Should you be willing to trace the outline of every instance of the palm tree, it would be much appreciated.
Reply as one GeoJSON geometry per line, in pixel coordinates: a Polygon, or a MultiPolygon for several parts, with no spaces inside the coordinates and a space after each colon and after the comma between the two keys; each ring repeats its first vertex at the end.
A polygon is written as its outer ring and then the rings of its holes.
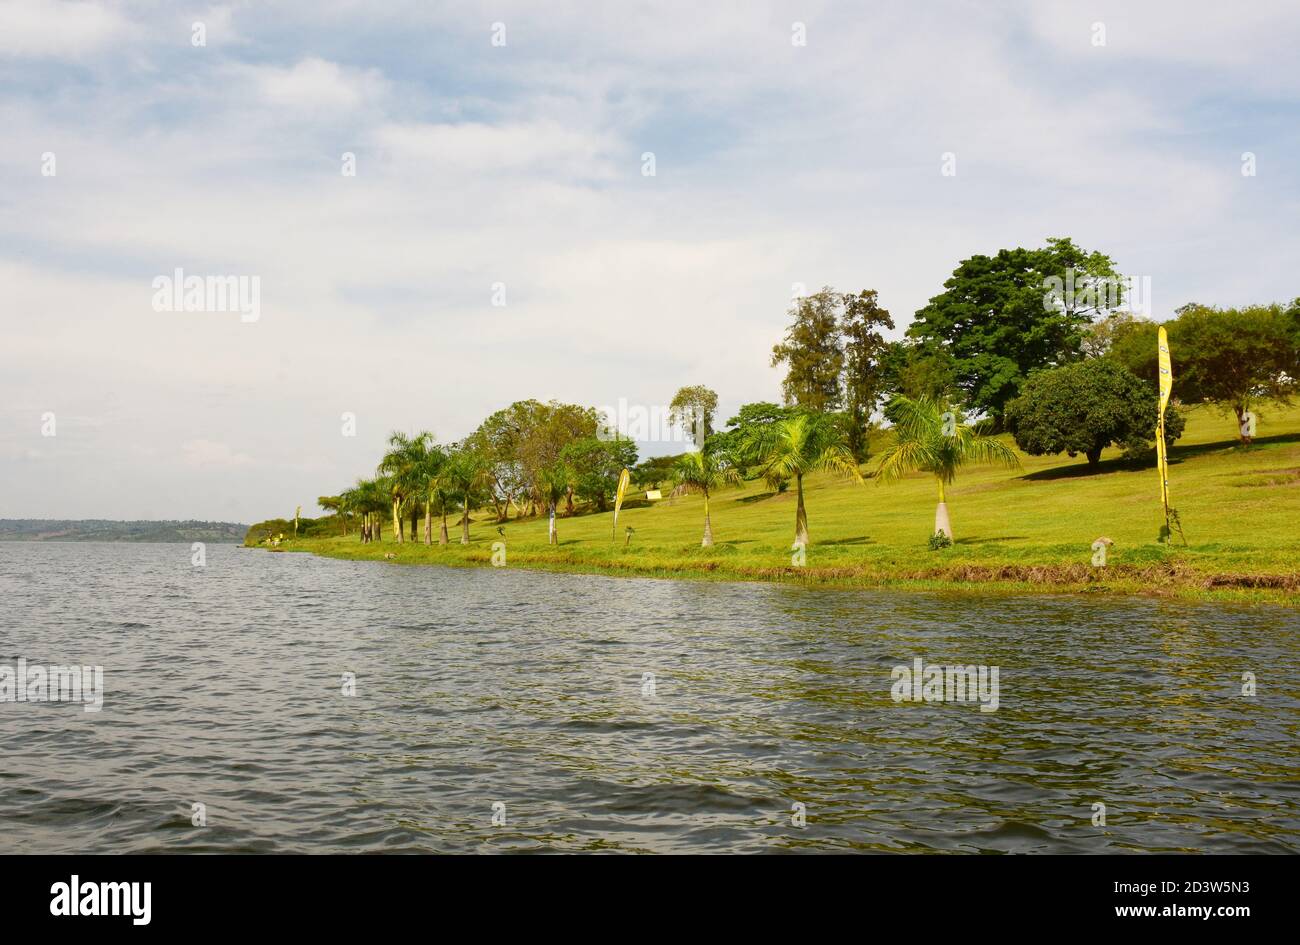
{"type": "Polygon", "coordinates": [[[402,525],[402,510],[409,507],[412,517],[412,541],[416,540],[415,525],[416,510],[414,504],[422,492],[426,482],[425,467],[430,449],[435,449],[433,434],[425,430],[412,437],[397,430],[389,437],[389,449],[380,461],[379,470],[390,478],[395,539],[400,543],[404,540],[402,525]]]}
{"type": "Polygon", "coordinates": [[[537,490],[548,511],[548,544],[558,545],[558,533],[556,523],[556,512],[558,503],[568,492],[574,477],[572,471],[565,463],[558,461],[540,470],[538,475],[537,490]]]}
{"type": "Polygon", "coordinates": [[[345,491],[343,495],[349,509],[361,516],[360,540],[364,543],[380,540],[380,527],[381,517],[388,504],[390,492],[389,487],[381,481],[360,479],[353,488],[345,491]]]}
{"type": "Polygon", "coordinates": [[[401,544],[404,540],[402,517],[403,506],[407,505],[413,493],[418,487],[415,471],[424,448],[424,439],[429,435],[423,433],[415,438],[399,431],[394,431],[388,439],[389,448],[380,461],[377,471],[387,476],[391,491],[393,525],[395,540],[401,544]]]}
{"type": "Polygon", "coordinates": [[[469,512],[472,505],[482,498],[483,490],[490,479],[491,465],[487,457],[481,452],[461,444],[451,453],[446,470],[446,484],[450,494],[462,505],[462,527],[461,544],[469,544],[469,512]]]}
{"type": "Polygon", "coordinates": [[[704,526],[702,547],[711,547],[713,543],[709,505],[711,493],[727,485],[739,485],[743,479],[724,451],[710,446],[707,440],[696,452],[689,452],[680,457],[673,467],[672,476],[675,487],[673,493],[698,492],[702,494],[704,502],[704,526]]]}
{"type": "Polygon", "coordinates": [[[449,511],[454,506],[455,496],[452,480],[450,454],[439,474],[430,480],[427,493],[431,501],[431,509],[440,514],[441,522],[439,540],[439,544],[444,546],[448,544],[449,539],[447,519],[449,511]]]}
{"type": "Polygon", "coordinates": [[[446,544],[446,516],[448,485],[446,474],[450,463],[450,456],[444,448],[434,444],[430,440],[414,471],[417,481],[416,496],[424,500],[424,541],[427,547],[432,545],[432,514],[436,505],[441,512],[443,520],[440,544],[446,544]]]}
{"type": "Polygon", "coordinates": [[[334,513],[336,518],[341,524],[342,536],[347,537],[347,518],[348,508],[345,496],[346,490],[338,496],[324,496],[318,497],[317,503],[321,508],[334,513]]]}
{"type": "Polygon", "coordinates": [[[967,464],[995,464],[1015,469],[1021,465],[1014,451],[1000,440],[961,420],[961,412],[946,402],[925,397],[914,399],[900,395],[892,399],[885,412],[893,422],[896,440],[882,455],[878,473],[878,482],[896,481],[912,471],[929,472],[935,476],[939,488],[934,533],[942,533],[951,539],[952,535],[946,502],[945,486],[952,483],[958,470],[967,464]]]}
{"type": "Polygon", "coordinates": [[[808,530],[802,479],[811,472],[822,470],[840,474],[860,483],[864,482],[844,432],[826,415],[800,412],[786,418],[755,426],[745,438],[742,448],[747,458],[760,467],[760,474],[773,489],[791,478],[795,480],[797,497],[795,543],[807,546],[808,530]]]}

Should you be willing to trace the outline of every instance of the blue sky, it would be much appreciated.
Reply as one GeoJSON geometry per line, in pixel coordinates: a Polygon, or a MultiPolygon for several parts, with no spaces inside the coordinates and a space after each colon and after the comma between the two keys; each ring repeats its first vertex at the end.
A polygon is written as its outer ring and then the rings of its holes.
{"type": "Polygon", "coordinates": [[[1123,273],[1149,278],[1156,318],[1191,300],[1227,305],[1295,298],[1298,253],[1300,12],[1293,4],[1139,3],[400,3],[110,3],[0,0],[0,285],[4,290],[0,383],[0,517],[216,518],[249,521],[287,512],[368,472],[388,430],[429,428],[448,441],[469,432],[484,415],[520,397],[660,406],[684,383],[706,383],[718,390],[724,412],[780,392],[767,355],[783,329],[792,285],[875,288],[902,328],[964,257],[1063,235],[1111,255],[1123,273]],[[263,311],[256,324],[229,313],[154,312],[151,279],[180,267],[197,274],[259,276],[263,311]],[[956,154],[957,176],[940,175],[942,153],[956,154]],[[357,436],[341,436],[342,413],[356,414],[357,436]],[[340,174],[342,153],[356,154],[357,176],[340,174]],[[1257,176],[1240,174],[1245,151],[1256,154],[1257,176]],[[40,435],[45,412],[56,414],[57,436],[40,435]],[[792,24],[806,25],[807,46],[791,45],[792,24]],[[205,24],[206,47],[191,44],[193,23],[205,24]],[[53,152],[58,173],[42,176],[42,155],[53,152]],[[641,174],[645,151],[655,153],[656,176],[641,174]],[[506,306],[490,304],[496,282],[506,285],[506,306]],[[505,24],[506,45],[492,46],[493,23],[505,24]]]}

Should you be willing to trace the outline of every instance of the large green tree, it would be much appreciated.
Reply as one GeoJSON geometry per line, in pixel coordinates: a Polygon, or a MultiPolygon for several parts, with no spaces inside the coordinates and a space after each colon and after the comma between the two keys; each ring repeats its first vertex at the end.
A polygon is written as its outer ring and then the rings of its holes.
{"type": "MultiPolygon", "coordinates": [[[[1153,385],[1143,382],[1113,359],[1097,358],[1033,374],[1023,385],[1021,395],[1007,405],[1005,424],[1021,450],[1031,455],[1065,454],[1072,456],[1084,454],[1090,466],[1098,463],[1103,449],[1115,443],[1131,454],[1143,453],[1155,438],[1159,394],[1153,385]]],[[[1171,443],[1183,433],[1184,419],[1171,402],[1166,409],[1166,443],[1171,443]]]]}
{"type": "Polygon", "coordinates": [[[840,328],[843,345],[843,377],[844,407],[848,417],[849,447],[859,462],[866,462],[870,418],[885,388],[886,368],[883,360],[888,347],[881,330],[895,328],[891,314],[879,305],[877,291],[865,290],[857,294],[847,293],[841,297],[842,309],[840,328]]]}
{"type": "Polygon", "coordinates": [[[669,406],[672,422],[690,431],[694,445],[699,448],[714,431],[714,421],[718,404],[717,393],[703,385],[681,387],[674,396],[669,406]]]}
{"type": "Polygon", "coordinates": [[[771,361],[772,366],[786,365],[786,373],[782,383],[783,396],[786,404],[814,412],[825,412],[839,409],[842,401],[841,379],[844,363],[839,314],[842,303],[840,295],[828,286],[815,293],[796,299],[788,313],[791,320],[783,341],[774,346],[771,361]]]}
{"type": "Polygon", "coordinates": [[[1094,317],[1123,306],[1122,284],[1109,256],[1080,249],[1069,238],[1052,238],[1041,249],[1003,249],[993,256],[976,255],[962,261],[944,285],[946,290],[918,312],[907,334],[927,346],[945,349],[954,361],[956,380],[970,407],[998,419],[1030,372],[1080,359],[1084,331],[1094,317]]]}
{"type": "Polygon", "coordinates": [[[882,391],[890,401],[899,395],[915,400],[926,398],[946,402],[955,401],[960,393],[957,388],[956,364],[946,348],[923,344],[912,338],[887,344],[881,355],[882,391]]]}
{"type": "Polygon", "coordinates": [[[469,444],[488,459],[492,492],[497,501],[498,519],[503,515],[502,497],[508,496],[510,501],[522,504],[527,496],[531,505],[542,501],[541,472],[561,461],[559,455],[566,445],[574,441],[597,436],[601,424],[596,409],[551,401],[545,404],[535,400],[517,401],[489,417],[469,439],[469,444]]]}
{"type": "Polygon", "coordinates": [[[1297,325],[1300,306],[1294,302],[1290,308],[1275,304],[1226,309],[1197,305],[1184,306],[1168,332],[1176,390],[1186,402],[1209,401],[1234,412],[1240,432],[1244,413],[1254,402],[1269,401],[1288,404],[1300,383],[1300,329],[1297,325]]]}
{"type": "Polygon", "coordinates": [[[634,441],[626,437],[617,437],[611,440],[590,437],[570,442],[561,451],[561,461],[573,471],[573,490],[578,497],[593,504],[599,512],[606,512],[615,493],[622,470],[636,464],[637,448],[634,441]]]}

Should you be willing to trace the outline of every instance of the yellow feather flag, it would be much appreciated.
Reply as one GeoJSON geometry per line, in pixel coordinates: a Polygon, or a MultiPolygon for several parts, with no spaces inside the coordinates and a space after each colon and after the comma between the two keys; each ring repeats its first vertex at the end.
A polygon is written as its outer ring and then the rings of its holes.
{"type": "Polygon", "coordinates": [[[1158,467],[1160,479],[1161,497],[1165,520],[1166,535],[1168,534],[1169,522],[1168,463],[1165,434],[1165,413],[1172,389],[1172,366],[1166,330],[1161,326],[1158,331],[1159,407],[1156,442],[1158,467]]]}
{"type": "Polygon", "coordinates": [[[625,467],[621,472],[617,487],[612,527],[611,528],[611,539],[613,540],[616,534],[617,520],[621,506],[630,482],[630,471],[625,467]]]}

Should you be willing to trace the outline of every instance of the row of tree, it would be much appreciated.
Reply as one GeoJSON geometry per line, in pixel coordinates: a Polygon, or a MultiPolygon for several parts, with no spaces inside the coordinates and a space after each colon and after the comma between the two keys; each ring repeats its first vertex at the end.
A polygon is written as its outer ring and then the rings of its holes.
{"type": "MultiPolygon", "coordinates": [[[[424,544],[442,543],[449,543],[449,518],[458,518],[461,543],[470,543],[470,513],[479,508],[494,508],[498,522],[508,521],[512,507],[522,516],[547,513],[549,542],[558,543],[557,515],[563,502],[567,515],[575,512],[575,500],[594,512],[607,510],[622,470],[635,464],[635,445],[605,429],[592,409],[526,400],[493,415],[465,440],[441,446],[430,433],[393,433],[374,477],[363,479],[339,495],[320,497],[319,505],[336,513],[346,535],[349,522],[356,522],[361,542],[381,541],[385,520],[390,521],[395,542],[418,541],[421,515],[424,544]]],[[[747,405],[725,430],[706,435],[697,449],[637,467],[640,484],[670,482],[675,493],[697,493],[703,496],[703,546],[713,545],[710,500],[719,490],[751,477],[783,492],[793,485],[795,496],[794,542],[803,547],[810,541],[803,480],[813,472],[826,471],[864,483],[847,414],[765,404],[747,405]]],[[[983,461],[1018,466],[1013,450],[999,440],[966,421],[946,402],[900,396],[890,404],[895,418],[893,444],[883,453],[878,471],[880,482],[894,481],[910,471],[927,471],[937,478],[940,505],[935,527],[951,537],[946,515],[945,488],[964,464],[983,461]]],[[[716,394],[696,386],[679,392],[683,398],[716,404],[716,394]]]]}
{"type": "MultiPolygon", "coordinates": [[[[1005,249],[992,256],[976,255],[960,263],[937,296],[917,312],[902,341],[885,342],[881,331],[894,325],[872,290],[841,295],[829,287],[794,301],[785,338],[773,348],[772,364],[786,366],[783,389],[786,405],[821,413],[844,413],[860,460],[869,417],[879,412],[889,419],[888,403],[898,395],[949,403],[1001,430],[1023,431],[1016,439],[1029,453],[1085,453],[1093,463],[1105,445],[1133,446],[1153,438],[1155,397],[1157,324],[1130,312],[1129,284],[1106,255],[1081,249],[1068,238],[1051,238],[1042,249],[1005,249]],[[1071,436],[1045,435],[1045,427],[1070,428],[1071,436]],[[1080,367],[1085,362],[1104,358],[1109,363],[1080,367]],[[1065,410],[1070,391],[1080,400],[1065,410]]],[[[1300,299],[1289,303],[1226,309],[1189,303],[1166,323],[1173,358],[1174,398],[1185,404],[1212,403],[1235,413],[1239,424],[1253,403],[1289,402],[1300,380],[1300,299]]]]}
{"type": "MultiPolygon", "coordinates": [[[[892,429],[876,475],[886,482],[918,469],[935,475],[940,496],[935,528],[949,536],[945,488],[964,464],[978,462],[1017,466],[1015,455],[995,434],[1008,431],[1029,454],[1084,454],[1093,465],[1111,444],[1135,456],[1150,451],[1156,428],[1156,324],[1127,312],[1127,285],[1108,257],[1056,237],[1039,249],[1014,249],[963,260],[898,342],[883,337],[895,324],[873,289],[843,294],[829,287],[794,300],[785,337],[772,350],[772,365],[784,367],[783,403],[744,404],[721,430],[715,429],[718,395],[703,384],[680,389],[669,406],[673,420],[694,432],[696,449],[682,455],[653,457],[638,466],[635,443],[609,430],[595,408],[521,400],[489,416],[470,436],[453,444],[439,445],[430,433],[394,433],[373,477],[319,503],[358,525],[362,541],[378,540],[388,519],[396,541],[417,540],[421,514],[425,544],[449,541],[448,519],[458,517],[461,543],[468,543],[471,510],[490,507],[499,521],[546,513],[549,541],[556,544],[558,510],[573,514],[578,503],[595,512],[609,509],[622,469],[631,467],[637,484],[657,490],[662,484],[704,495],[704,545],[713,543],[708,501],[717,490],[746,478],[762,478],[778,491],[796,491],[795,542],[809,541],[802,479],[814,470],[829,470],[861,481],[871,438],[884,420],[892,429]]],[[[1242,415],[1257,400],[1288,400],[1300,376],[1300,306],[1300,302],[1228,310],[1188,305],[1169,323],[1177,401],[1217,403],[1242,415]]],[[[1172,403],[1165,417],[1169,442],[1181,435],[1184,420],[1172,403]]]]}

